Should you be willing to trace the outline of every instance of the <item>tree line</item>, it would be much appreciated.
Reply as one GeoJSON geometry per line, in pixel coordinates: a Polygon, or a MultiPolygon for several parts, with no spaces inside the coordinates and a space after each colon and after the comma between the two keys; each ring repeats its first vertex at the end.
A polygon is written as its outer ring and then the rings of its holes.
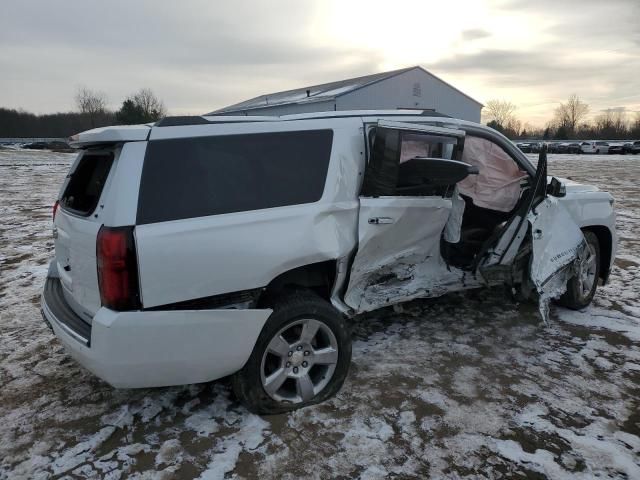
{"type": "Polygon", "coordinates": [[[0,108],[0,137],[28,137],[65,138],[79,132],[94,128],[117,124],[134,124],[154,122],[166,115],[166,109],[162,100],[157,97],[150,88],[143,88],[125,98],[120,108],[115,111],[108,109],[108,101],[105,93],[80,87],[75,94],[75,111],[39,115],[21,110],[0,108]]]}
{"type": "Polygon", "coordinates": [[[593,118],[589,120],[590,106],[579,98],[576,94],[572,94],[567,100],[556,107],[552,120],[544,127],[534,127],[519,120],[516,115],[517,108],[515,104],[504,100],[491,100],[486,104],[484,114],[488,121],[487,125],[501,132],[511,139],[548,139],[565,140],[569,139],[614,140],[640,139],[640,112],[630,112],[623,108],[613,108],[604,110],[593,118]]]}

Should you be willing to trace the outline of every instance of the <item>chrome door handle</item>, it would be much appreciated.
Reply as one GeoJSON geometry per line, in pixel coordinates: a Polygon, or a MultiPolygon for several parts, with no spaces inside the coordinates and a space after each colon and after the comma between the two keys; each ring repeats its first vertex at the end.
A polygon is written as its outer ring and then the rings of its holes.
{"type": "Polygon", "coordinates": [[[374,217],[368,219],[368,223],[377,225],[378,224],[392,224],[394,223],[394,219],[390,217],[374,217]]]}

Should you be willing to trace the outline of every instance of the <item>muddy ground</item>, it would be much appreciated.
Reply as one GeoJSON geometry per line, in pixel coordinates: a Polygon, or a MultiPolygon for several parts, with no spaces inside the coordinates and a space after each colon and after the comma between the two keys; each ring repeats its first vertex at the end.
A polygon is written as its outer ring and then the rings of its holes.
{"type": "Polygon", "coordinates": [[[298,478],[640,478],[640,156],[550,156],[550,173],[597,185],[616,196],[620,247],[610,284],[601,288],[592,306],[581,313],[553,307],[550,326],[542,325],[534,305],[516,304],[498,291],[479,291],[387,309],[359,318],[355,325],[352,369],[341,393],[329,402],[287,415],[260,418],[245,411],[234,399],[226,381],[172,388],[116,391],[75,364],[41,320],[37,303],[52,251],[50,208],[73,155],[2,150],[0,154],[0,478],[298,478]]]}

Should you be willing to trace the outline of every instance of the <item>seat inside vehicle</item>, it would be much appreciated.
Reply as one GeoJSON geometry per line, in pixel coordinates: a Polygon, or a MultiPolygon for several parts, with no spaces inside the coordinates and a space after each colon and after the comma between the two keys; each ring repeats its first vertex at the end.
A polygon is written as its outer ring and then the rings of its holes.
{"type": "Polygon", "coordinates": [[[477,167],[479,171],[478,175],[469,176],[457,184],[458,193],[464,202],[464,209],[458,242],[443,241],[442,255],[449,264],[464,269],[471,267],[475,258],[482,250],[486,242],[504,226],[517,208],[524,189],[523,180],[528,178],[527,173],[521,170],[518,164],[500,146],[489,140],[473,136],[467,136],[462,156],[462,161],[477,167]]]}

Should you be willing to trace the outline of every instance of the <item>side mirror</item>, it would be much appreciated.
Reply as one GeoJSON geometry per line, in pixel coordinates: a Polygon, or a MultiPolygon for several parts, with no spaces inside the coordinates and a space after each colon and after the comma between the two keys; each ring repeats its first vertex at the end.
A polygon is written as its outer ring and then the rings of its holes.
{"type": "Polygon", "coordinates": [[[566,196],[566,186],[555,177],[554,176],[547,186],[547,194],[556,197],[562,197],[566,196]]]}
{"type": "Polygon", "coordinates": [[[398,190],[415,187],[444,187],[453,185],[463,180],[470,175],[479,173],[478,167],[461,161],[437,158],[415,157],[399,165],[398,179],[397,186],[398,190]]]}

